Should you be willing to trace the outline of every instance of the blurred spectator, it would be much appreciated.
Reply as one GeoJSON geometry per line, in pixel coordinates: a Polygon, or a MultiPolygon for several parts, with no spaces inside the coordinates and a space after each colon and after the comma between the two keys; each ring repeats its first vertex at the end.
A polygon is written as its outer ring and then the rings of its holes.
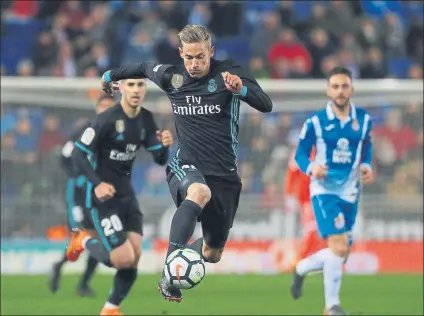
{"type": "Polygon", "coordinates": [[[181,30],[187,23],[188,19],[187,14],[183,9],[181,5],[175,1],[163,0],[158,2],[158,10],[159,16],[161,21],[165,21],[167,28],[172,29],[181,30]]]}
{"type": "Polygon", "coordinates": [[[279,17],[277,13],[273,12],[269,12],[264,15],[263,21],[260,26],[255,29],[252,36],[250,45],[251,45],[252,54],[259,57],[266,58],[270,48],[278,39],[281,32],[279,17]]]}
{"type": "Polygon", "coordinates": [[[68,24],[69,18],[66,14],[62,13],[63,14],[58,14],[53,17],[51,31],[55,40],[58,44],[61,44],[69,39],[68,30],[67,28],[68,24]]]}
{"type": "Polygon", "coordinates": [[[77,75],[77,71],[76,64],[74,59],[73,48],[69,42],[65,41],[60,45],[59,58],[59,60],[57,66],[55,67],[53,71],[53,75],[65,77],[74,77],[77,75]]]}
{"type": "Polygon", "coordinates": [[[328,32],[333,32],[333,28],[334,26],[332,22],[327,17],[327,7],[322,3],[314,3],[311,10],[311,16],[308,22],[308,25],[307,30],[309,31],[316,28],[323,29],[327,31],[328,32]]]}
{"type": "Polygon", "coordinates": [[[368,79],[375,79],[382,78],[386,77],[387,73],[387,67],[386,62],[383,55],[381,51],[378,47],[371,47],[366,54],[363,65],[360,70],[360,74],[361,78],[368,79]]]}
{"type": "Polygon", "coordinates": [[[110,63],[109,56],[108,56],[106,48],[103,43],[99,42],[93,45],[90,52],[80,59],[78,63],[78,73],[82,73],[83,71],[89,67],[96,67],[99,76],[104,72],[109,69],[110,63]]]}
{"type": "MultiPolygon", "coordinates": [[[[6,18],[24,19],[28,19],[33,17],[37,14],[38,6],[38,2],[36,1],[10,1],[10,5],[5,13],[6,18]]],[[[8,1],[3,1],[6,2],[8,1]]]]}
{"type": "Polygon", "coordinates": [[[20,117],[17,123],[16,131],[15,131],[14,135],[18,160],[25,163],[33,164],[36,160],[37,156],[36,152],[38,148],[37,147],[37,134],[33,130],[31,122],[27,117],[20,117]]]}
{"type": "Polygon", "coordinates": [[[271,150],[269,143],[266,138],[256,134],[251,140],[251,144],[249,148],[250,149],[249,158],[252,161],[255,171],[261,174],[265,166],[267,165],[269,156],[270,156],[271,150]]]}
{"type": "Polygon", "coordinates": [[[253,135],[260,135],[262,130],[263,121],[263,117],[260,113],[254,112],[248,115],[246,120],[240,124],[239,133],[239,145],[243,147],[248,147],[250,146],[253,135]]]}
{"type": "Polygon", "coordinates": [[[337,57],[338,56],[331,55],[324,58],[321,64],[321,74],[320,78],[326,78],[328,73],[335,67],[339,65],[339,61],[337,57]]]}
{"type": "Polygon", "coordinates": [[[390,12],[385,14],[383,25],[385,40],[385,44],[386,54],[390,57],[403,57],[405,54],[405,35],[403,26],[399,18],[396,14],[390,12]]]}
{"type": "Polygon", "coordinates": [[[313,57],[312,62],[312,69],[311,73],[314,78],[319,78],[322,76],[321,71],[321,63],[325,56],[333,54],[335,50],[334,45],[330,41],[329,37],[328,32],[321,28],[317,28],[312,30],[310,37],[310,41],[307,46],[310,53],[313,57]]]}
{"type": "Polygon", "coordinates": [[[348,68],[352,73],[353,78],[355,78],[355,79],[360,77],[360,67],[359,63],[355,60],[352,54],[349,50],[345,49],[341,49],[343,50],[340,50],[338,55],[339,63],[340,66],[348,68]]]}
{"type": "Polygon", "coordinates": [[[239,34],[242,20],[242,3],[224,0],[219,1],[215,1],[210,4],[211,19],[210,20],[208,26],[213,35],[218,38],[228,36],[235,36],[239,34]]]}
{"type": "Polygon", "coordinates": [[[408,33],[406,37],[406,48],[408,56],[412,57],[418,62],[423,60],[423,39],[424,35],[423,26],[423,22],[421,18],[417,17],[413,19],[413,20],[410,26],[408,33]]]}
{"type": "Polygon", "coordinates": [[[141,192],[141,196],[148,196],[150,197],[163,196],[170,193],[166,181],[166,176],[161,166],[153,165],[147,170],[145,177],[145,182],[141,192]]]}
{"type": "Polygon", "coordinates": [[[284,29],[280,34],[280,39],[275,43],[271,46],[268,57],[269,63],[273,67],[279,59],[294,60],[298,58],[301,58],[305,64],[306,73],[311,70],[311,57],[309,53],[303,44],[297,40],[295,33],[292,29],[284,29]]]}
{"type": "Polygon", "coordinates": [[[81,1],[77,0],[69,0],[67,1],[63,1],[58,11],[59,14],[63,14],[67,16],[68,20],[68,24],[69,32],[74,33],[71,35],[79,33],[82,29],[82,25],[86,17],[86,14],[83,9],[81,5],[81,1]]]}
{"type": "Polygon", "coordinates": [[[416,139],[416,135],[410,126],[403,124],[403,120],[401,111],[396,108],[392,109],[386,114],[385,123],[383,126],[377,127],[375,128],[374,133],[375,137],[388,141],[393,147],[395,151],[397,160],[400,161],[404,158],[407,152],[415,148],[417,143],[416,139]]]}
{"type": "Polygon", "coordinates": [[[422,79],[423,79],[423,73],[422,66],[415,64],[411,66],[408,71],[408,78],[417,80],[422,79]]]}
{"type": "Polygon", "coordinates": [[[107,25],[109,21],[108,20],[110,13],[109,7],[107,3],[99,3],[94,6],[89,16],[84,20],[85,31],[91,39],[92,41],[96,42],[100,42],[102,41],[106,42],[108,39],[105,34],[107,25]]]}
{"type": "Polygon", "coordinates": [[[179,45],[180,41],[178,35],[178,30],[172,29],[168,31],[168,35],[166,39],[160,42],[157,46],[155,50],[158,63],[163,64],[180,64],[182,61],[181,57],[179,53],[179,45]]]}
{"type": "Polygon", "coordinates": [[[341,41],[340,48],[349,51],[352,55],[353,58],[356,62],[360,63],[362,58],[362,51],[361,47],[358,42],[353,33],[346,33],[341,39],[341,41]]]}
{"type": "Polygon", "coordinates": [[[3,103],[1,103],[1,121],[0,125],[1,129],[1,134],[2,138],[7,132],[13,131],[16,127],[18,121],[17,117],[15,113],[11,111],[5,111],[3,103]]]}
{"type": "Polygon", "coordinates": [[[278,187],[276,183],[273,182],[265,183],[264,190],[261,195],[261,208],[265,209],[270,211],[277,208],[280,209],[282,208],[284,204],[284,200],[281,188],[278,187]]]}
{"type": "Polygon", "coordinates": [[[123,64],[131,63],[135,63],[140,61],[155,61],[155,50],[154,41],[150,38],[151,34],[142,28],[137,28],[133,32],[127,47],[126,47],[123,59],[123,64]]]}
{"type": "Polygon", "coordinates": [[[209,22],[211,17],[211,13],[207,4],[205,3],[200,2],[196,2],[194,6],[190,12],[188,20],[188,24],[203,25],[208,25],[209,22]]]}
{"type": "Polygon", "coordinates": [[[297,25],[297,21],[295,13],[293,9],[293,1],[291,0],[287,0],[285,1],[281,1],[277,3],[279,3],[278,12],[280,17],[281,25],[295,29],[297,25]]]}
{"type": "Polygon", "coordinates": [[[2,168],[3,166],[4,161],[9,161],[11,162],[16,161],[18,156],[16,150],[16,144],[15,139],[13,133],[8,133],[2,134],[1,149],[1,154],[2,168]]]}
{"type": "Polygon", "coordinates": [[[53,115],[49,115],[45,117],[44,124],[44,129],[39,137],[38,142],[38,148],[42,156],[49,156],[53,149],[62,146],[65,140],[61,134],[59,130],[59,119],[53,115]]]}
{"type": "Polygon", "coordinates": [[[380,31],[377,27],[375,22],[371,19],[367,17],[363,17],[361,21],[358,30],[357,35],[358,41],[363,49],[366,50],[374,46],[378,47],[382,47],[383,41],[382,33],[380,31]]]}
{"type": "Polygon", "coordinates": [[[146,38],[148,38],[148,40],[145,44],[153,47],[155,43],[165,38],[167,31],[166,24],[159,19],[158,14],[155,10],[151,9],[152,10],[147,10],[143,11],[142,18],[142,22],[135,25],[131,31],[130,37],[130,41],[131,41],[140,34],[146,34],[146,38]]]}
{"type": "Polygon", "coordinates": [[[403,114],[403,120],[404,124],[409,126],[416,131],[419,131],[423,126],[423,104],[419,102],[416,102],[412,101],[407,103],[404,109],[405,109],[404,113],[403,114]]]}
{"type": "Polygon", "coordinates": [[[23,77],[29,77],[34,75],[34,68],[33,63],[29,60],[21,60],[18,65],[17,68],[18,68],[17,70],[18,76],[23,77]]]}
{"type": "Polygon", "coordinates": [[[56,64],[58,60],[58,53],[59,47],[51,32],[46,30],[41,32],[33,49],[32,56],[32,61],[36,68],[35,67],[36,74],[42,76],[46,76],[50,75],[51,70],[56,64]]]}
{"type": "Polygon", "coordinates": [[[347,1],[335,0],[330,1],[327,17],[331,24],[331,31],[335,36],[340,37],[344,36],[344,35],[353,31],[355,26],[354,19],[354,14],[351,7],[347,1]]]}
{"type": "Polygon", "coordinates": [[[244,162],[240,164],[239,172],[242,184],[242,192],[247,193],[257,193],[261,192],[262,188],[262,185],[260,177],[258,177],[255,173],[255,171],[252,163],[250,162],[244,162]]]}
{"type": "Polygon", "coordinates": [[[266,67],[262,58],[260,57],[252,57],[249,64],[250,72],[253,77],[257,79],[265,79],[269,77],[269,73],[266,67]]]}

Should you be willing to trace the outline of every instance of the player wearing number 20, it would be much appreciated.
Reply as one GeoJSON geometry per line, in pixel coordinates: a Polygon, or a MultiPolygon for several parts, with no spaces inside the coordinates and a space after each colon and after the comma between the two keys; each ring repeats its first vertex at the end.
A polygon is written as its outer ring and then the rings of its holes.
{"type": "Polygon", "coordinates": [[[336,67],[329,74],[328,78],[327,95],[331,100],[324,109],[314,114],[306,121],[300,134],[300,138],[295,157],[296,163],[303,172],[311,176],[310,191],[314,213],[320,235],[327,240],[328,248],[322,249],[297,263],[294,273],[294,279],[291,289],[292,296],[296,299],[300,297],[304,277],[310,272],[317,270],[322,270],[324,275],[325,309],[325,315],[345,315],[340,307],[339,294],[341,283],[343,265],[348,255],[352,242],[351,232],[354,226],[357,213],[360,190],[360,175],[365,184],[371,183],[373,179],[373,172],[371,167],[372,151],[372,145],[370,134],[372,126],[370,117],[365,111],[354,106],[349,100],[353,93],[351,72],[346,68],[336,67]],[[317,148],[314,162],[309,159],[313,147],[317,148]]]}
{"type": "Polygon", "coordinates": [[[156,163],[163,165],[167,163],[168,155],[168,147],[174,142],[171,133],[167,130],[160,132],[155,124],[152,113],[141,107],[146,91],[146,85],[144,79],[127,79],[120,82],[120,89],[122,96],[120,103],[101,114],[97,115],[75,143],[75,148],[72,153],[72,158],[76,166],[88,179],[86,206],[90,210],[95,232],[80,230],[75,230],[67,250],[67,256],[70,261],[76,261],[83,250],[88,250],[90,255],[106,265],[117,269],[112,290],[109,298],[102,310],[101,315],[122,315],[119,309],[119,305],[127,295],[137,276],[137,266],[141,254],[142,224],[143,215],[140,211],[131,182],[132,167],[138,150],[142,145],[147,151],[151,152],[156,163]]]}

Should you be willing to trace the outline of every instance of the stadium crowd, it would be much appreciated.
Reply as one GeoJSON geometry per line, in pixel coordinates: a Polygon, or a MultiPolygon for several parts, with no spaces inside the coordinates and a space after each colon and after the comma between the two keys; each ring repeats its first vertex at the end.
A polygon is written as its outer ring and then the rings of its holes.
{"type": "MultiPolygon", "coordinates": [[[[356,78],[422,78],[423,40],[422,5],[421,1],[378,1],[380,6],[371,6],[370,2],[358,1],[267,1],[253,2],[209,1],[187,2],[165,1],[74,1],[2,1],[2,75],[77,77],[96,77],[108,69],[125,63],[146,60],[164,63],[179,63],[177,31],[187,24],[205,24],[213,31],[217,58],[221,59],[233,56],[242,64],[248,67],[256,78],[323,78],[326,71],[336,65],[343,65],[352,70],[356,78]]],[[[46,199],[65,194],[65,175],[58,172],[61,147],[72,129],[83,120],[69,120],[70,109],[41,108],[1,104],[1,123],[2,202],[41,196],[46,199]]],[[[289,155],[296,141],[299,126],[307,114],[276,113],[265,116],[258,114],[243,115],[240,120],[239,150],[240,154],[240,174],[244,185],[243,192],[261,195],[263,210],[283,206],[283,179],[289,155]]],[[[375,164],[378,174],[376,183],[366,191],[379,194],[406,195],[422,194],[423,104],[410,102],[396,107],[378,107],[371,111],[374,120],[375,164]]],[[[152,164],[148,155],[142,154],[137,161],[133,176],[135,187],[139,196],[162,196],[169,195],[164,173],[152,164]]],[[[173,129],[173,117],[159,114],[159,127],[173,129]]],[[[75,111],[77,116],[86,118],[88,113],[75,111]]]]}

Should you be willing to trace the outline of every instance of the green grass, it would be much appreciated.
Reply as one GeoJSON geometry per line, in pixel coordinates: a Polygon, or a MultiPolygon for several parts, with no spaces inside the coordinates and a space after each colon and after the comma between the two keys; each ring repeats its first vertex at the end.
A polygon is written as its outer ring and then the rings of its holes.
{"type": "MultiPolygon", "coordinates": [[[[262,276],[258,275],[208,275],[199,287],[184,293],[184,301],[179,304],[166,302],[156,290],[157,275],[140,275],[129,297],[122,304],[122,312],[128,315],[187,315],[191,314],[226,315],[322,315],[323,305],[323,289],[322,276],[318,275],[307,277],[305,284],[304,297],[297,301],[291,299],[288,290],[291,279],[289,275],[262,276]]],[[[47,276],[1,276],[1,315],[98,315],[108,295],[112,280],[112,276],[100,275],[93,277],[92,286],[97,293],[96,298],[80,298],[73,293],[79,277],[75,275],[67,275],[63,277],[60,291],[53,295],[47,290],[47,276]]],[[[390,275],[356,276],[344,276],[341,297],[343,306],[349,313],[367,315],[375,314],[384,315],[423,315],[423,275],[390,275]]]]}

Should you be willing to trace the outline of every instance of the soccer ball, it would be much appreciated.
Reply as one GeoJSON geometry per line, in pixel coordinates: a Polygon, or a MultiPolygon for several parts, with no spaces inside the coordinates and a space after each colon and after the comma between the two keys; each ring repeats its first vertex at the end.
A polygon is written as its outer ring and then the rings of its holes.
{"type": "Polygon", "coordinates": [[[187,249],[179,249],[175,251],[168,256],[166,260],[165,267],[165,275],[170,283],[175,287],[179,289],[191,289],[197,286],[201,282],[205,275],[205,266],[201,257],[197,252],[191,249],[185,248],[187,249]]]}

